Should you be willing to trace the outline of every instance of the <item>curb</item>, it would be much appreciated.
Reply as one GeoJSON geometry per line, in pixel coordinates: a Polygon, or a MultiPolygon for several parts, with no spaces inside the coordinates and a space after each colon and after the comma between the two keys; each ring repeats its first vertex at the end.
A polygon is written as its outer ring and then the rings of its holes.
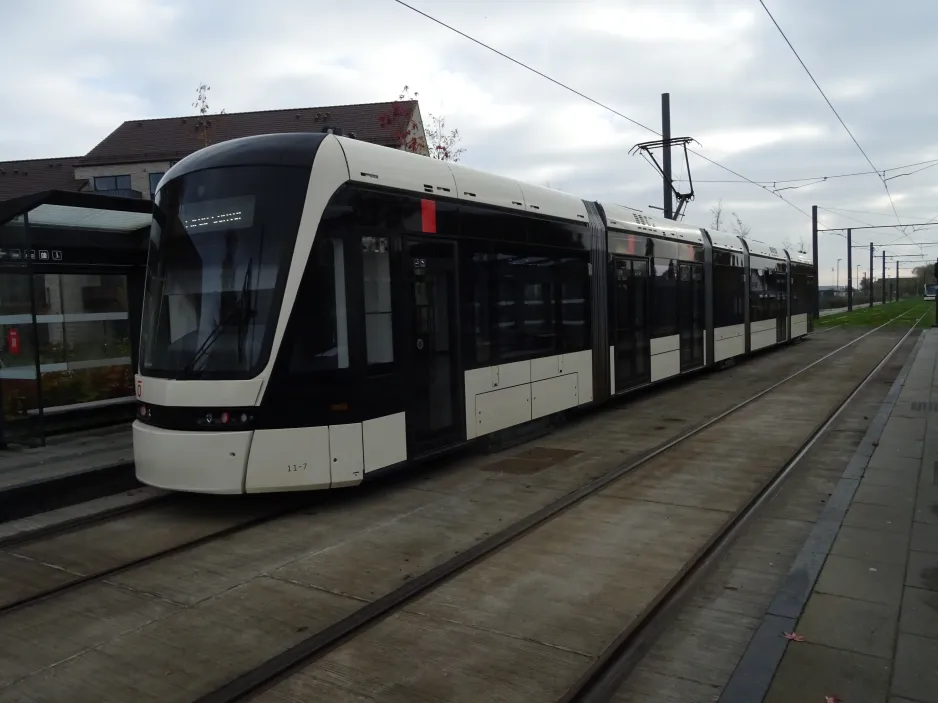
{"type": "Polygon", "coordinates": [[[136,479],[133,461],[123,461],[69,475],[39,479],[0,491],[0,523],[30,517],[36,514],[69,506],[143,486],[136,479]]]}

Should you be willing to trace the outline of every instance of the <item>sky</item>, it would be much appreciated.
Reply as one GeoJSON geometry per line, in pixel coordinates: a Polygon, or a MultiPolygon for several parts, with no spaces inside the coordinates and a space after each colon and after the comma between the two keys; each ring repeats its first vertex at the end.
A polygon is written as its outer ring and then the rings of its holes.
{"type": "MultiPolygon", "coordinates": [[[[695,138],[694,150],[765,187],[761,188],[691,154],[695,199],[688,204],[684,222],[711,227],[713,207],[722,201],[726,231],[736,214],[757,241],[811,251],[811,206],[818,205],[821,229],[938,221],[938,5],[927,0],[765,0],[767,6],[876,169],[887,173],[891,203],[879,175],[821,179],[873,169],[815,87],[758,0],[412,0],[409,4],[658,132],[661,125],[661,92],[670,92],[672,135],[695,138]]],[[[438,114],[461,133],[464,165],[600,200],[646,210],[662,204],[662,182],[651,165],[628,152],[634,144],[660,137],[390,0],[81,0],[6,0],[0,4],[0,66],[0,160],[83,155],[124,120],[192,114],[198,84],[208,83],[210,112],[306,107],[393,100],[405,85],[418,93],[424,122],[438,114]]],[[[854,268],[868,269],[870,240],[886,249],[889,276],[899,256],[903,270],[938,255],[938,247],[913,244],[938,241],[938,229],[906,229],[855,230],[854,268]]],[[[820,283],[846,283],[846,242],[841,233],[819,233],[820,283]]],[[[683,155],[675,151],[675,175],[687,186],[683,155]]]]}

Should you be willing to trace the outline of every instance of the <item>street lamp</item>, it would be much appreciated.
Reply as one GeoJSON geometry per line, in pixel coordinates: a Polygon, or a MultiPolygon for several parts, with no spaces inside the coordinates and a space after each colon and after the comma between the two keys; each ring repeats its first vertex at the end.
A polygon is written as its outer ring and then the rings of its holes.
{"type": "Polygon", "coordinates": [[[836,286],[839,290],[839,266],[842,259],[838,257],[837,262],[836,285],[836,286]]]}

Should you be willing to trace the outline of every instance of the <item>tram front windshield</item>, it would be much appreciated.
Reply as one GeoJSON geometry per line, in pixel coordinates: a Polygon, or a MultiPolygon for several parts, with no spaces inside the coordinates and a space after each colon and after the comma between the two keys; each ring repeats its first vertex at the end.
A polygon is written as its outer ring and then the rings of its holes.
{"type": "Polygon", "coordinates": [[[164,184],[157,195],[150,237],[141,339],[141,374],[174,379],[241,379],[256,376],[267,363],[280,308],[283,287],[289,268],[310,175],[310,168],[262,166],[237,166],[202,170],[180,176],[164,184]]]}

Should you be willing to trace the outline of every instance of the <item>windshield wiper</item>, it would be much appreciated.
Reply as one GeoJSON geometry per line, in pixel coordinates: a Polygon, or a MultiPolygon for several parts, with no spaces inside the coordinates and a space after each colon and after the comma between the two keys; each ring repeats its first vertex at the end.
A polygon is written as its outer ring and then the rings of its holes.
{"type": "Polygon", "coordinates": [[[243,324],[254,314],[253,310],[245,306],[249,296],[253,257],[249,260],[242,289],[233,307],[212,329],[209,334],[190,360],[180,372],[181,378],[196,378],[201,375],[201,370],[197,372],[195,366],[207,353],[220,336],[223,329],[238,315],[238,340],[239,362],[241,357],[241,332],[243,324]]]}
{"type": "MultiPolygon", "coordinates": [[[[246,313],[238,317],[236,330],[237,338],[237,352],[239,365],[242,363],[244,335],[247,329],[247,323],[255,306],[251,305],[246,313]]],[[[253,259],[249,259],[241,292],[239,297],[239,301],[247,301],[251,296],[251,291],[250,284],[253,259]]]]}

